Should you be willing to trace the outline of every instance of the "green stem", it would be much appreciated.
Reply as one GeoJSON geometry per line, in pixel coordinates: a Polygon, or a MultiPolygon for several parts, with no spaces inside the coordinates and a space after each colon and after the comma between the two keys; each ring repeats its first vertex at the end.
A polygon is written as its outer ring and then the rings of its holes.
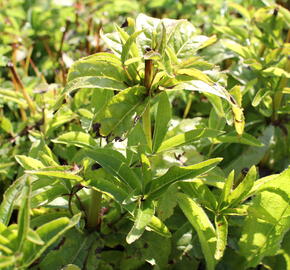
{"type": "Polygon", "coordinates": [[[91,189],[91,194],[89,209],[87,219],[87,228],[90,230],[95,230],[97,229],[99,224],[100,224],[100,213],[101,207],[102,193],[99,192],[93,189],[91,189]]]}
{"type": "MultiPolygon", "coordinates": [[[[147,143],[149,147],[151,151],[152,149],[152,129],[151,124],[150,105],[150,99],[142,117],[143,123],[143,128],[147,142],[147,143]]],[[[146,59],[145,62],[145,71],[144,86],[146,87],[148,96],[151,97],[151,86],[153,75],[153,61],[150,59],[146,59]]]]}
{"type": "Polygon", "coordinates": [[[22,92],[23,96],[27,103],[29,108],[32,115],[35,115],[36,111],[34,102],[33,102],[21,81],[19,77],[13,64],[14,63],[9,62],[8,65],[7,65],[10,70],[12,74],[13,79],[17,85],[20,91],[22,92]]]}
{"type": "Polygon", "coordinates": [[[143,128],[147,142],[147,143],[149,147],[151,151],[152,149],[152,136],[151,121],[150,108],[150,104],[149,102],[144,113],[142,117],[143,123],[143,128]]]}
{"type": "Polygon", "coordinates": [[[183,118],[186,118],[190,110],[192,103],[193,99],[193,95],[191,94],[190,93],[187,104],[186,103],[186,107],[183,114],[183,118]]]}

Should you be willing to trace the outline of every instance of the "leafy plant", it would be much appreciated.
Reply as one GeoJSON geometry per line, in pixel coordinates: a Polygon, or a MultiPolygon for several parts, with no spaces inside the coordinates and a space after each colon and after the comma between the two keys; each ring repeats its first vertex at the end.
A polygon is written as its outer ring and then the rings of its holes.
{"type": "Polygon", "coordinates": [[[134,15],[142,3],[124,1],[119,5],[114,1],[64,3],[14,0],[3,5],[14,8],[16,12],[1,11],[0,17],[9,21],[1,41],[0,50],[4,51],[0,64],[5,65],[10,57],[9,65],[2,72],[0,137],[4,142],[0,166],[3,198],[0,208],[0,269],[247,269],[287,269],[289,265],[288,239],[289,217],[289,192],[287,185],[290,169],[285,162],[275,167],[286,153],[278,149],[289,140],[278,135],[287,129],[285,100],[288,84],[285,29],[289,12],[281,6],[273,6],[249,1],[240,5],[232,1],[198,2],[147,1],[142,8],[160,17],[189,18],[193,24],[186,20],[158,19],[140,13],[135,20],[129,18],[123,23],[125,13],[134,15]],[[10,47],[13,27],[21,47],[10,47]],[[278,173],[263,177],[266,168],[278,173]],[[30,11],[31,17],[21,11],[25,8],[30,11]],[[119,24],[106,24],[114,18],[119,24]],[[22,58],[14,57],[25,51],[22,58]],[[123,15],[116,17],[115,9],[123,15]],[[38,21],[45,5],[46,10],[38,21]],[[280,143],[274,147],[273,140],[280,143]],[[47,25],[41,23],[45,18],[47,25]]]}

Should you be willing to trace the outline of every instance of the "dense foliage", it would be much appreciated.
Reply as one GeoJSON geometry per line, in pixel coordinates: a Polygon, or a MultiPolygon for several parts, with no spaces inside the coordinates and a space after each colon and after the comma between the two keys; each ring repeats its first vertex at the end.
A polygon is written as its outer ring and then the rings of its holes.
{"type": "Polygon", "coordinates": [[[0,269],[13,269],[122,269],[209,269],[265,269],[282,270],[290,269],[290,217],[289,118],[290,36],[289,26],[290,16],[286,1],[204,1],[194,0],[116,1],[64,0],[60,1],[24,0],[1,0],[0,5],[0,138],[1,143],[0,156],[0,269]]]}

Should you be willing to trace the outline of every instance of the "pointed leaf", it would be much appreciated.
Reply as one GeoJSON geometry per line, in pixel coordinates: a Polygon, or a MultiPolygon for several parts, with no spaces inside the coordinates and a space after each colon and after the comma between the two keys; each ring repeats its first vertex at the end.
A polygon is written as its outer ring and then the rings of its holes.
{"type": "Polygon", "coordinates": [[[254,198],[252,204],[249,208],[247,217],[244,223],[243,228],[242,235],[239,242],[240,252],[247,260],[247,267],[254,267],[266,256],[272,256],[276,254],[285,233],[289,230],[290,224],[290,209],[289,205],[290,191],[289,181],[290,177],[290,167],[278,176],[264,184],[254,198]]]}
{"type": "Polygon", "coordinates": [[[27,242],[24,248],[24,257],[23,255],[24,260],[22,266],[23,267],[27,267],[33,263],[36,259],[40,257],[45,250],[55,242],[60,239],[61,236],[67,231],[76,225],[79,222],[81,214],[77,214],[70,219],[66,217],[59,218],[54,220],[39,227],[36,231],[39,236],[45,243],[45,244],[41,246],[35,244],[31,242],[27,242]]]}
{"type": "Polygon", "coordinates": [[[153,216],[150,222],[146,228],[146,230],[151,230],[160,235],[164,237],[169,238],[171,237],[171,233],[167,227],[160,219],[155,216],[153,216]]]}
{"type": "Polygon", "coordinates": [[[219,207],[220,209],[227,204],[229,195],[230,195],[233,186],[234,180],[234,176],[235,174],[233,170],[228,176],[226,180],[221,194],[219,200],[219,207]]]}
{"type": "Polygon", "coordinates": [[[155,122],[153,140],[153,153],[155,153],[161,144],[167,132],[168,124],[171,118],[171,106],[166,93],[165,92],[160,95],[155,122]]]}
{"type": "Polygon", "coordinates": [[[86,151],[87,156],[94,160],[102,166],[106,171],[119,179],[134,191],[136,189],[141,190],[141,183],[137,176],[134,172],[124,161],[124,160],[118,158],[118,155],[113,155],[112,153],[116,152],[120,154],[116,151],[111,150],[109,153],[106,149],[98,149],[94,151],[90,150],[86,151]]]}
{"type": "Polygon", "coordinates": [[[61,143],[69,145],[74,145],[80,147],[88,147],[92,148],[96,146],[97,144],[93,138],[88,134],[83,132],[78,132],[72,131],[63,134],[57,137],[56,139],[52,140],[55,143],[61,143]]]}
{"type": "Polygon", "coordinates": [[[214,137],[216,137],[222,134],[224,132],[219,130],[203,128],[205,129],[197,129],[185,132],[172,137],[162,142],[162,143],[158,149],[157,153],[164,151],[180,146],[191,143],[201,138],[214,137]]]}
{"type": "Polygon", "coordinates": [[[21,203],[17,218],[18,226],[17,238],[18,246],[18,252],[22,251],[22,248],[27,237],[29,229],[30,219],[30,206],[31,186],[29,176],[27,176],[26,179],[25,184],[22,190],[21,199],[21,203]]]}
{"type": "Polygon", "coordinates": [[[246,176],[238,186],[229,194],[228,198],[229,206],[231,207],[235,207],[245,199],[251,190],[253,186],[256,179],[257,172],[255,166],[252,166],[246,176]]]}
{"type": "Polygon", "coordinates": [[[42,162],[38,160],[27,156],[21,155],[16,155],[15,158],[18,163],[25,169],[29,170],[30,169],[40,169],[45,167],[45,166],[42,162]]]}
{"type": "Polygon", "coordinates": [[[150,197],[155,197],[159,195],[163,192],[172,184],[178,181],[180,181],[190,179],[197,177],[197,176],[209,171],[215,167],[222,159],[220,158],[213,158],[215,159],[210,159],[190,166],[180,167],[174,166],[169,169],[165,174],[155,179],[151,182],[149,194],[150,197]]]}
{"type": "Polygon", "coordinates": [[[191,199],[185,194],[179,193],[177,196],[177,200],[180,207],[183,212],[196,231],[198,235],[201,246],[206,262],[208,270],[214,270],[216,262],[215,259],[215,253],[217,241],[216,233],[214,228],[208,217],[204,211],[196,202],[191,199]]]}
{"type": "Polygon", "coordinates": [[[13,182],[13,184],[8,187],[3,196],[3,198],[2,202],[0,206],[0,222],[4,224],[4,225],[8,225],[10,220],[14,205],[16,200],[19,196],[25,184],[26,175],[24,175],[13,182]]]}
{"type": "Polygon", "coordinates": [[[40,175],[52,177],[59,178],[74,180],[78,181],[82,181],[84,179],[80,176],[79,176],[72,172],[68,171],[57,171],[42,169],[44,170],[29,170],[25,171],[26,173],[36,175],[40,175]]]}
{"type": "Polygon", "coordinates": [[[134,86],[123,91],[114,96],[109,102],[104,112],[98,117],[97,122],[101,123],[100,132],[102,136],[107,136],[111,133],[111,136],[121,136],[127,131],[134,126],[134,117],[140,117],[144,110],[147,103],[146,94],[145,96],[146,91],[144,87],[140,86],[134,86]]]}
{"type": "Polygon", "coordinates": [[[215,223],[217,240],[217,244],[215,254],[215,258],[216,260],[220,260],[223,256],[224,252],[226,248],[227,242],[228,228],[228,224],[227,219],[223,216],[216,216],[215,219],[215,223]]]}
{"type": "Polygon", "coordinates": [[[150,201],[144,201],[146,202],[141,202],[136,215],[134,224],[132,228],[128,234],[126,238],[127,243],[130,244],[139,239],[145,230],[145,228],[150,222],[154,214],[154,206],[152,202],[150,201]]]}
{"type": "Polygon", "coordinates": [[[74,79],[68,82],[65,87],[63,91],[64,93],[71,92],[77,89],[84,88],[97,88],[109,90],[113,90],[120,91],[124,89],[127,87],[122,81],[118,81],[114,79],[102,76],[83,76],[74,79]]]}

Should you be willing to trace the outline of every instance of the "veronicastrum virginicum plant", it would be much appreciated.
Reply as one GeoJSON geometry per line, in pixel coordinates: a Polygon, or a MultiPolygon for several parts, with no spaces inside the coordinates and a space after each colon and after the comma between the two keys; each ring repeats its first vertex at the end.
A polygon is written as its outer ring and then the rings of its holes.
{"type": "MultiPolygon", "coordinates": [[[[205,92],[227,100],[232,107],[235,118],[235,126],[238,134],[242,135],[244,123],[242,110],[232,96],[216,81],[212,78],[207,70],[214,67],[196,55],[197,51],[210,45],[217,40],[214,36],[210,38],[196,34],[196,29],[186,20],[155,19],[142,14],[137,17],[136,24],[128,18],[128,32],[117,26],[114,33],[101,35],[111,49],[113,53],[99,53],[82,59],[76,62],[70,70],[68,77],[68,83],[64,90],[64,95],[81,88],[93,88],[93,102],[96,102],[96,109],[92,121],[97,128],[97,132],[108,141],[124,139],[128,136],[130,148],[127,153],[130,158],[129,164],[135,162],[136,154],[128,154],[129,151],[141,153],[139,162],[150,172],[150,163],[147,156],[168,150],[202,137],[215,137],[221,134],[217,130],[206,129],[189,131],[185,134],[164,140],[171,117],[171,108],[167,93],[175,91],[184,90],[205,92]],[[130,145],[130,133],[137,125],[139,118],[142,118],[142,128],[138,135],[141,139],[144,132],[145,144],[140,138],[135,145],[130,145]],[[157,102],[157,110],[154,129],[152,133],[151,112],[151,106],[157,102]],[[118,92],[114,96],[113,91],[118,92]]],[[[105,148],[94,154],[91,151],[88,155],[117,178],[121,178],[129,188],[129,198],[125,199],[127,203],[137,199],[154,198],[161,188],[165,190],[173,182],[165,177],[160,182],[155,179],[151,184],[151,176],[142,175],[142,181],[133,173],[128,171],[129,175],[121,175],[117,167],[121,165],[120,160],[113,166],[110,161],[114,160],[114,154],[105,148]],[[166,184],[160,184],[165,180],[166,184]]],[[[64,135],[59,137],[56,141],[60,142],[68,138],[64,135]]],[[[177,180],[185,180],[183,176],[177,180]]],[[[153,215],[153,207],[150,205],[151,211],[153,215]]],[[[211,161],[216,165],[217,160],[211,161]]],[[[193,177],[189,173],[188,178],[193,177]]]]}
{"type": "MultiPolygon", "coordinates": [[[[193,54],[216,39],[197,35],[192,25],[185,21],[161,20],[139,15],[135,25],[130,19],[127,32],[117,27],[117,33],[102,35],[115,54],[100,53],[77,61],[71,69],[68,78],[68,83],[64,91],[68,104],[71,100],[67,93],[80,88],[73,98],[73,107],[84,93],[90,97],[91,103],[77,111],[84,117],[81,121],[82,129],[72,125],[68,127],[73,131],[62,134],[53,141],[56,145],[63,144],[70,145],[65,150],[74,156],[67,160],[79,164],[74,166],[60,166],[54,154],[42,139],[42,147],[33,150],[40,152],[38,159],[19,155],[16,160],[26,169],[26,174],[15,182],[7,191],[0,207],[1,237],[1,264],[5,269],[24,268],[35,262],[49,246],[58,240],[76,224],[79,229],[97,230],[102,233],[85,234],[73,228],[65,237],[65,243],[60,244],[41,259],[41,269],[47,269],[73,262],[75,254],[80,254],[80,264],[90,269],[104,269],[100,263],[104,260],[94,253],[104,247],[100,235],[109,232],[112,236],[118,234],[103,222],[100,229],[101,218],[100,213],[101,202],[108,205],[105,193],[117,202],[113,211],[103,217],[117,222],[112,215],[116,209],[135,223],[125,239],[135,248],[143,237],[148,237],[144,229],[154,231],[164,237],[157,241],[165,247],[172,245],[164,240],[172,235],[164,222],[163,211],[173,212],[172,201],[176,201],[196,232],[208,269],[214,269],[226,249],[228,237],[234,242],[238,242],[239,252],[246,258],[240,265],[241,269],[257,265],[265,256],[275,254],[283,237],[289,226],[287,195],[290,191],[284,187],[289,175],[289,169],[279,175],[275,175],[255,181],[258,175],[253,166],[241,183],[234,183],[234,172],[221,180],[222,184],[211,190],[204,183],[207,173],[214,169],[221,159],[217,158],[186,166],[170,166],[159,172],[154,158],[202,138],[219,138],[221,131],[207,128],[190,130],[173,136],[166,136],[171,115],[170,96],[181,90],[195,90],[226,99],[234,109],[237,131],[241,134],[243,130],[243,120],[241,109],[223,87],[211,77],[208,71],[213,66],[193,54]],[[247,215],[238,236],[228,235],[228,226],[237,223],[231,216],[247,215]],[[43,213],[31,219],[30,211],[43,206],[69,209],[71,213],[64,211],[43,213]],[[18,207],[18,225],[9,225],[13,209],[18,207]],[[87,224],[83,225],[78,214],[68,220],[75,212],[82,212],[87,224]],[[240,204],[256,194],[251,206],[240,204]],[[97,135],[97,140],[88,133],[93,130],[97,135]],[[90,198],[86,192],[82,193],[84,189],[91,191],[90,198]],[[278,206],[272,204],[273,197],[278,206]],[[84,248],[79,250],[80,241],[84,248]]],[[[174,232],[174,242],[186,255],[189,247],[175,240],[187,233],[188,224],[183,218],[184,224],[174,232]]],[[[148,255],[141,258],[162,269],[168,263],[155,262],[148,255]]],[[[229,241],[230,249],[237,249],[236,245],[229,241]]],[[[108,242],[105,247],[116,246],[116,239],[113,244],[108,242]]],[[[115,256],[111,256],[106,267],[111,264],[115,256]]],[[[125,245],[121,239],[118,243],[125,245]]]]}
{"type": "MultiPolygon", "coordinates": [[[[197,51],[214,43],[217,38],[197,35],[194,26],[185,20],[155,19],[142,14],[137,17],[136,24],[128,18],[128,32],[117,26],[115,33],[101,35],[113,53],[100,53],[83,58],[76,62],[69,71],[67,84],[63,91],[63,97],[78,89],[92,89],[91,101],[94,106],[93,111],[82,110],[99,136],[99,144],[88,134],[73,131],[60,136],[53,142],[74,145],[82,148],[74,160],[83,164],[83,176],[74,175],[80,171],[69,172],[64,168],[59,172],[60,167],[45,168],[41,165],[37,170],[25,171],[33,175],[65,178],[81,182],[81,186],[91,187],[91,198],[86,211],[87,228],[94,231],[100,223],[100,209],[103,193],[109,194],[124,209],[129,212],[134,223],[126,239],[129,244],[141,237],[146,227],[168,238],[170,233],[162,221],[155,216],[155,208],[158,200],[173,183],[194,178],[211,170],[220,162],[220,158],[210,159],[190,166],[171,166],[164,175],[157,175],[151,160],[152,157],[202,138],[218,137],[222,131],[207,128],[191,130],[164,140],[171,117],[171,105],[168,97],[175,91],[183,90],[204,92],[211,96],[225,99],[230,105],[233,111],[237,136],[242,136],[244,125],[243,113],[239,105],[218,81],[218,76],[212,78],[210,70],[214,67],[196,55],[197,51]],[[119,141],[127,138],[126,157],[115,149],[113,141],[119,141]],[[158,108],[155,115],[154,132],[152,128],[151,109],[154,105],[158,108]],[[101,168],[93,171],[93,162],[97,162],[101,168]]],[[[219,248],[219,253],[213,257],[207,243],[203,242],[202,232],[200,238],[209,269],[213,268],[217,260],[222,256],[223,250],[219,248]]],[[[187,209],[188,197],[181,193],[178,197],[182,210],[187,209]]],[[[201,208],[197,208],[201,215],[207,217],[201,208]]],[[[24,163],[23,157],[18,158],[24,163]]]]}

